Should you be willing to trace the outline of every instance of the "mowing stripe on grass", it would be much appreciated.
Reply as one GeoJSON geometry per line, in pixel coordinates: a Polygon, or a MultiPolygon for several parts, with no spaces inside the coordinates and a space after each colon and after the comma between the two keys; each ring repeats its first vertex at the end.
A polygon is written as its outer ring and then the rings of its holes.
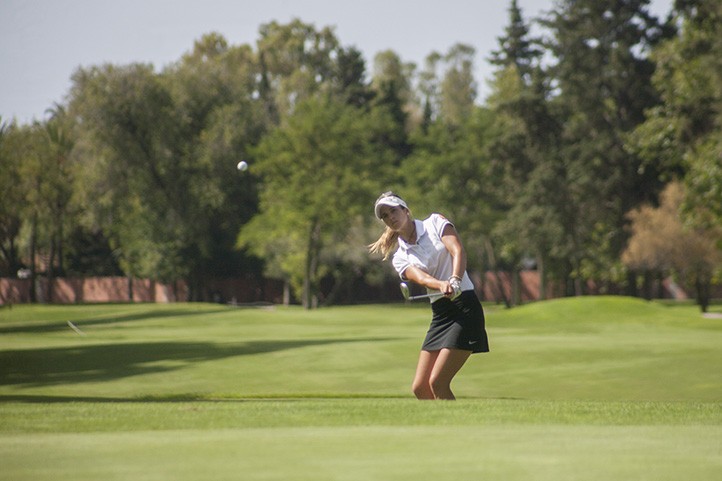
{"type": "Polygon", "coordinates": [[[414,480],[503,479],[507,481],[537,481],[631,479],[638,481],[717,480],[721,471],[720,430],[704,426],[509,426],[469,426],[347,427],[224,429],[125,432],[121,433],[19,435],[0,438],[0,451],[5,461],[0,479],[45,481],[128,480],[266,480],[322,481],[327,480],[367,481],[371,479],[414,480]]]}

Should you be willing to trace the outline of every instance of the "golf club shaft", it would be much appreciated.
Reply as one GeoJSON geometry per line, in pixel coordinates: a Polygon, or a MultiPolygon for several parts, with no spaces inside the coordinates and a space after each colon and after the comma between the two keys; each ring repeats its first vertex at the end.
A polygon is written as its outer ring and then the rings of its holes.
{"type": "Polygon", "coordinates": [[[432,294],[428,294],[412,296],[408,297],[407,300],[413,300],[430,298],[433,297],[442,295],[439,293],[434,293],[432,294]]]}
{"type": "Polygon", "coordinates": [[[442,295],[441,293],[431,293],[422,295],[410,296],[409,294],[410,292],[408,284],[404,282],[400,283],[400,288],[403,296],[406,301],[436,297],[442,295]]]}

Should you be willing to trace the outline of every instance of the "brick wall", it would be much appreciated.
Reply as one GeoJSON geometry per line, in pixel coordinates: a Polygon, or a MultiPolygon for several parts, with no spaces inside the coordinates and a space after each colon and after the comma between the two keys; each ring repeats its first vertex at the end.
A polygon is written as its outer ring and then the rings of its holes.
{"type": "MultiPolygon", "coordinates": [[[[86,278],[57,278],[53,280],[52,290],[46,278],[39,278],[36,282],[36,294],[38,302],[48,302],[64,304],[77,303],[141,302],[168,302],[183,301],[187,299],[187,288],[183,282],[178,282],[173,285],[169,285],[146,279],[129,279],[125,277],[90,277],[86,278]]],[[[30,293],[31,283],[30,279],[18,279],[0,278],[0,304],[25,303],[30,302],[30,293]]]]}

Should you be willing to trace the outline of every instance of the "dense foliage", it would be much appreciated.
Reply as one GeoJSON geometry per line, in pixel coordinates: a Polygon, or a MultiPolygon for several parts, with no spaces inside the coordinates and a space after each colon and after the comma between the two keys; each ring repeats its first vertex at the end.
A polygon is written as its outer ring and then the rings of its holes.
{"type": "MultiPolygon", "coordinates": [[[[563,0],[540,19],[526,20],[516,1],[510,1],[509,21],[489,59],[495,67],[491,96],[477,103],[472,45],[456,44],[445,53],[431,52],[421,70],[389,50],[376,54],[370,73],[358,49],[343,46],[331,28],[318,29],[299,20],[261,25],[256,45],[230,45],[220,34],[206,34],[178,61],[157,72],[151,64],[101,65],[76,70],[65,104],[52,106],[46,120],[29,125],[0,122],[0,276],[15,276],[23,267],[34,276],[118,274],[188,282],[192,299],[208,299],[204,284],[209,278],[265,275],[284,280],[305,307],[338,301],[339,286],[359,280],[376,285],[392,274],[364,248],[382,231],[370,208],[378,192],[394,189],[406,197],[418,218],[438,210],[454,221],[462,233],[473,271],[539,269],[543,294],[552,281],[568,294],[583,294],[590,278],[605,286],[621,286],[632,295],[650,267],[622,257],[639,216],[628,214],[647,205],[654,208],[665,185],[679,180],[680,229],[715,233],[722,220],[722,65],[720,61],[722,6],[714,0],[678,0],[666,21],[648,14],[648,0],[563,0]],[[251,165],[245,174],[234,170],[239,159],[251,165]]],[[[703,290],[716,281],[720,268],[713,254],[704,269],[703,290]]],[[[658,276],[685,270],[663,262],[652,268],[658,276]]],[[[719,250],[721,241],[713,236],[709,242],[719,250]]]]}

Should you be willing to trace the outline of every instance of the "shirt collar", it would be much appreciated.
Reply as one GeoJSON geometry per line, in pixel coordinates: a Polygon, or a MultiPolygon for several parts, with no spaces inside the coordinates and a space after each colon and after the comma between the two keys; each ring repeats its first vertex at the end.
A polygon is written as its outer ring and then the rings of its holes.
{"type": "Polygon", "coordinates": [[[416,234],[417,238],[416,240],[416,244],[408,244],[405,240],[400,237],[398,238],[398,242],[400,246],[406,250],[410,249],[414,245],[418,245],[419,241],[426,231],[424,223],[422,221],[415,219],[416,234]]]}

